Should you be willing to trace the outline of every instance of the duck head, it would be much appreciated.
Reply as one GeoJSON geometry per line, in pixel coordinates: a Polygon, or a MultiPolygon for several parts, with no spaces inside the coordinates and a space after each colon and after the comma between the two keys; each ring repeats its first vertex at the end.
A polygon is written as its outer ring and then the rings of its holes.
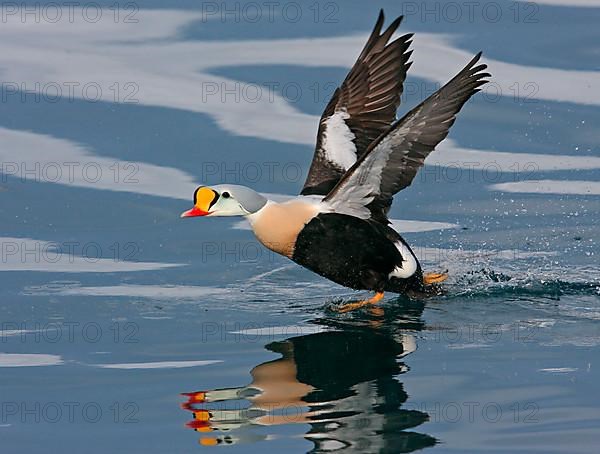
{"type": "Polygon", "coordinates": [[[259,210],[266,204],[267,200],[264,196],[249,188],[237,185],[217,185],[212,187],[204,186],[200,186],[195,190],[193,198],[194,202],[194,206],[181,214],[181,218],[201,216],[244,216],[255,213],[259,210]]]}

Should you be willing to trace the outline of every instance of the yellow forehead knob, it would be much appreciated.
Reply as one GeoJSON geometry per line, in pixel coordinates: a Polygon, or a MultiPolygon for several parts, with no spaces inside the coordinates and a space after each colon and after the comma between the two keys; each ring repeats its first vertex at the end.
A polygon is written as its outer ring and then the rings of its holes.
{"type": "Polygon", "coordinates": [[[196,193],[196,201],[195,206],[200,209],[204,211],[209,211],[210,206],[213,201],[217,198],[217,193],[211,189],[207,187],[203,187],[198,189],[196,193]]]}

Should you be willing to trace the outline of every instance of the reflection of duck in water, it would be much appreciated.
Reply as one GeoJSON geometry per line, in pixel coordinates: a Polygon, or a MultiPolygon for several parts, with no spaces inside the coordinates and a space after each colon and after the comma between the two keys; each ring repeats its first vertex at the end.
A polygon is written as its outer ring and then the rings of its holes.
{"type": "MultiPolygon", "coordinates": [[[[272,439],[277,436],[261,434],[257,427],[299,423],[311,425],[304,437],[314,443],[314,452],[345,450],[352,452],[409,452],[435,444],[435,438],[408,430],[428,420],[428,415],[420,411],[401,409],[408,396],[396,376],[409,370],[398,359],[414,350],[414,338],[401,333],[394,335],[371,327],[347,327],[342,331],[327,331],[270,343],[265,347],[269,350],[281,354],[281,358],[261,364],[251,370],[252,381],[247,387],[222,389],[185,394],[190,398],[182,407],[194,413],[194,420],[187,425],[205,434],[199,441],[205,445],[240,443],[272,439]],[[219,430],[221,435],[208,434],[219,430]]],[[[333,329],[342,328],[334,325],[333,329]]]]}

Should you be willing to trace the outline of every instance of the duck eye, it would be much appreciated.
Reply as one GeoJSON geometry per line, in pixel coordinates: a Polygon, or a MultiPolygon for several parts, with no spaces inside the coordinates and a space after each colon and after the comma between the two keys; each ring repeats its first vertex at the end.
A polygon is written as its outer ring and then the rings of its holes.
{"type": "Polygon", "coordinates": [[[224,198],[229,198],[230,196],[229,192],[224,192],[220,195],[224,198]]]}

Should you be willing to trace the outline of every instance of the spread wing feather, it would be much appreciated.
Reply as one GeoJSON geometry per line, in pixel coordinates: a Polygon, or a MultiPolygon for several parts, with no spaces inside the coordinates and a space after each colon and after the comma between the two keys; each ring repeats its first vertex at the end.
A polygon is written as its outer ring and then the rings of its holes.
{"type": "Polygon", "coordinates": [[[381,11],[375,27],[357,60],[344,81],[336,90],[324,111],[320,120],[315,151],[307,179],[301,192],[304,195],[314,194],[325,195],[330,191],[344,174],[366,151],[368,147],[382,132],[386,131],[395,119],[400,100],[407,71],[411,64],[408,60],[411,54],[409,50],[411,34],[402,36],[391,42],[389,41],[401,22],[402,17],[396,18],[385,31],[381,33],[384,17],[383,11],[381,11]]]}
{"type": "Polygon", "coordinates": [[[371,218],[387,224],[387,214],[393,195],[410,185],[429,153],[446,137],[460,110],[467,100],[478,91],[480,86],[486,83],[490,74],[484,72],[486,65],[477,65],[481,55],[480,52],[451,80],[435,93],[392,125],[389,130],[372,143],[366,152],[345,174],[324,200],[335,212],[343,213],[366,219],[371,218]]]}

